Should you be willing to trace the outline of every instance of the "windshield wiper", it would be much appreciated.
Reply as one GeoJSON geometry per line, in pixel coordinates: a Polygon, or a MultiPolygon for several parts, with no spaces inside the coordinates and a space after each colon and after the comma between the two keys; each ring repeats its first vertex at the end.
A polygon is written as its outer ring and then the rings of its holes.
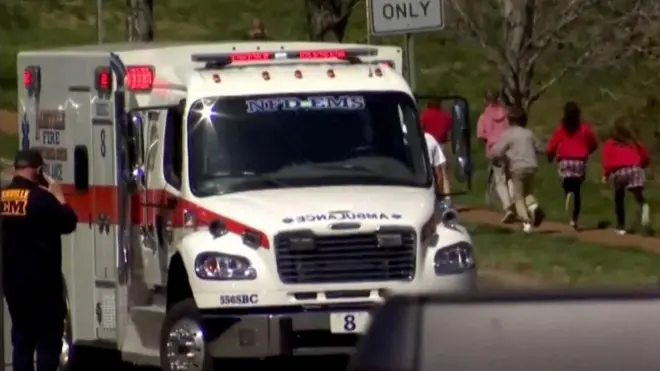
{"type": "Polygon", "coordinates": [[[382,176],[384,175],[370,168],[360,165],[350,164],[345,163],[341,164],[317,164],[312,167],[316,169],[327,170],[341,170],[341,171],[345,170],[353,172],[356,172],[373,175],[382,176]]]}
{"type": "Polygon", "coordinates": [[[320,164],[311,164],[295,166],[289,169],[283,169],[283,172],[287,172],[291,169],[300,170],[318,171],[322,172],[326,171],[325,176],[356,176],[372,182],[376,181],[388,184],[389,185],[405,185],[403,186],[415,185],[414,181],[395,177],[390,174],[380,172],[367,166],[349,163],[322,163],[320,164]]]}
{"type": "Polygon", "coordinates": [[[267,174],[262,174],[249,171],[232,171],[230,172],[219,172],[208,174],[206,175],[210,178],[235,178],[242,182],[260,182],[269,184],[279,188],[292,186],[291,185],[267,174]]]}

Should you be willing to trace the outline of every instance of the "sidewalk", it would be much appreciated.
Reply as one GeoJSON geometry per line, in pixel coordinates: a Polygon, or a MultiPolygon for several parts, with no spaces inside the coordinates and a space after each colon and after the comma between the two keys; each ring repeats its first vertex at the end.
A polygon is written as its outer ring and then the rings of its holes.
{"type": "MultiPolygon", "coordinates": [[[[592,243],[614,247],[630,248],[635,247],[648,252],[660,254],[660,238],[629,234],[621,236],[617,235],[610,229],[589,229],[576,232],[569,226],[563,223],[551,221],[545,221],[534,233],[540,233],[550,235],[567,236],[574,237],[583,242],[592,243]]],[[[505,225],[500,223],[501,218],[501,214],[488,210],[472,207],[459,205],[457,208],[460,213],[461,220],[472,223],[483,224],[500,228],[519,230],[520,226],[516,224],[505,225]]]]}

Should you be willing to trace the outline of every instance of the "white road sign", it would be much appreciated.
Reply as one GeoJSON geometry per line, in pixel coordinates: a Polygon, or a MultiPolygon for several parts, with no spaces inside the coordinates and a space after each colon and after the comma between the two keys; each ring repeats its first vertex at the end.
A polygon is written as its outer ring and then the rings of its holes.
{"type": "Polygon", "coordinates": [[[368,16],[370,20],[370,31],[372,35],[376,36],[398,34],[426,32],[441,30],[444,26],[444,21],[443,0],[368,0],[368,16]]]}

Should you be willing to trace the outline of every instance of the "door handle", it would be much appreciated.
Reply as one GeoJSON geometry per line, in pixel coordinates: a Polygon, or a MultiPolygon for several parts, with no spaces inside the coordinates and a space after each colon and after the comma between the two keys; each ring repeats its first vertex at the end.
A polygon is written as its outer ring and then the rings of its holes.
{"type": "Polygon", "coordinates": [[[109,234],[110,230],[110,227],[109,216],[105,214],[99,214],[97,218],[97,222],[98,228],[100,233],[105,234],[109,234]]]}

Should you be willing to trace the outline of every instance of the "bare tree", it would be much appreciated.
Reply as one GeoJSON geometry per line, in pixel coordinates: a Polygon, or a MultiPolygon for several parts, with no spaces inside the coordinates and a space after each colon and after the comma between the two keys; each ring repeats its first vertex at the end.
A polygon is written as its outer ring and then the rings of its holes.
{"type": "Polygon", "coordinates": [[[134,42],[138,41],[145,42],[150,42],[154,40],[155,34],[154,1],[155,0],[126,0],[127,11],[126,26],[128,40],[134,42]]]}
{"type": "Polygon", "coordinates": [[[454,9],[458,25],[470,38],[481,46],[486,60],[494,67],[501,77],[501,87],[504,99],[507,104],[528,110],[544,92],[574,69],[606,64],[619,63],[626,58],[644,52],[650,45],[660,19],[660,3],[656,0],[448,0],[454,9]],[[547,73],[541,78],[535,73],[540,62],[547,73]]]}
{"type": "Polygon", "coordinates": [[[306,17],[309,39],[316,41],[337,41],[342,42],[345,36],[345,32],[351,15],[353,11],[361,1],[359,0],[303,0],[305,5],[306,17]]]}

